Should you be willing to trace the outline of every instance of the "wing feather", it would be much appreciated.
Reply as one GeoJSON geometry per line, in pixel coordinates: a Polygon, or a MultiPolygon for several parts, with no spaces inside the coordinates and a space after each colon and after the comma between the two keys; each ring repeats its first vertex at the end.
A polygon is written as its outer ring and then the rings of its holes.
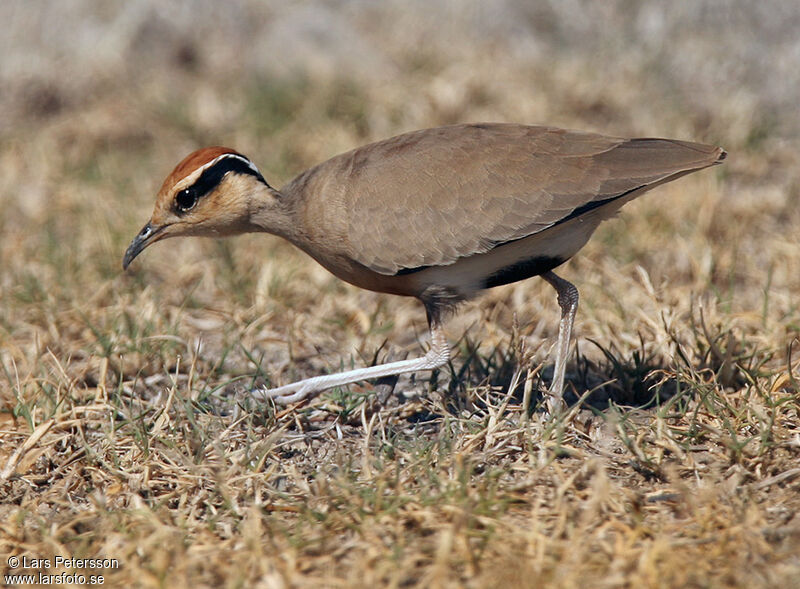
{"type": "Polygon", "coordinates": [[[713,164],[721,152],[714,146],[659,139],[627,139],[541,127],[507,124],[456,125],[413,132],[363,147],[341,155],[313,168],[291,183],[284,191],[323,190],[312,198],[315,210],[307,212],[322,234],[337,234],[340,252],[377,273],[390,275],[416,268],[451,264],[461,258],[485,252],[501,244],[533,235],[569,217],[576,209],[615,197],[683,173],[713,164]]]}

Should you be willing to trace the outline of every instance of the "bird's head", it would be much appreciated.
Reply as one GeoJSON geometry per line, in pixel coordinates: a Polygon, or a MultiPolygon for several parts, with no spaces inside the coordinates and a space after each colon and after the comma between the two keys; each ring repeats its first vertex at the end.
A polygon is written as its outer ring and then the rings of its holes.
{"type": "Polygon", "coordinates": [[[280,195],[269,186],[255,165],[247,158],[231,149],[220,147],[208,147],[193,152],[180,162],[164,182],[158,194],[151,218],[127,248],[123,260],[123,270],[127,268],[136,256],[153,243],[169,237],[186,236],[223,236],[234,235],[254,230],[252,216],[257,206],[263,206],[264,202],[277,199],[280,195]]]}

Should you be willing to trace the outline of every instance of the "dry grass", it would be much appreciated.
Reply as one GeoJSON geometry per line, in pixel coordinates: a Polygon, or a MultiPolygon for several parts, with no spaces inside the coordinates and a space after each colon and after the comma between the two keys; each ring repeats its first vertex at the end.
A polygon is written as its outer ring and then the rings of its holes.
{"type": "Polygon", "coordinates": [[[774,61],[775,85],[764,85],[763,51],[790,46],[797,9],[788,1],[746,20],[747,3],[695,26],[695,2],[668,13],[609,9],[532,7],[511,1],[496,13],[455,9],[449,3],[387,4],[382,9],[314,3],[295,10],[249,2],[180,4],[128,3],[128,9],[87,0],[50,16],[31,3],[5,3],[1,66],[0,237],[0,563],[8,575],[7,558],[102,557],[119,559],[119,569],[81,569],[113,586],[314,587],[318,586],[785,587],[800,585],[800,298],[800,162],[790,54],[774,61]],[[249,403],[244,391],[258,380],[281,381],[417,352],[425,333],[424,314],[415,302],[359,291],[340,282],[280,240],[257,235],[224,242],[191,240],[153,247],[124,275],[119,269],[123,248],[145,220],[159,180],[186,151],[202,144],[229,144],[252,156],[276,185],[328,155],[393,133],[458,120],[536,121],[622,134],[666,135],[722,143],[731,154],[725,165],[660,188],[605,225],[562,273],[581,288],[577,351],[567,371],[575,396],[571,415],[553,424],[522,408],[526,388],[536,403],[552,372],[549,353],[559,317],[553,291],[537,279],[494,290],[467,306],[446,330],[458,353],[447,370],[401,378],[394,388],[365,384],[331,392],[291,410],[249,403]],[[676,52],[663,52],[656,40],[679,36],[676,52]],[[368,48],[370,58],[354,58],[344,47],[368,48]],[[739,33],[752,22],[757,42],[739,33]],[[599,62],[615,66],[598,76],[599,62]]]}

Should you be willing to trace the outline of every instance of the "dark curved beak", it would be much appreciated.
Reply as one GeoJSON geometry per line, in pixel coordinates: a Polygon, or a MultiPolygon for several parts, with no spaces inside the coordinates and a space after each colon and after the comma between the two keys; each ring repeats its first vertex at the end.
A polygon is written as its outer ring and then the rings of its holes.
{"type": "Polygon", "coordinates": [[[152,224],[148,222],[133,240],[127,249],[124,255],[122,265],[125,271],[132,261],[148,246],[153,243],[164,228],[163,227],[154,228],[152,224]]]}

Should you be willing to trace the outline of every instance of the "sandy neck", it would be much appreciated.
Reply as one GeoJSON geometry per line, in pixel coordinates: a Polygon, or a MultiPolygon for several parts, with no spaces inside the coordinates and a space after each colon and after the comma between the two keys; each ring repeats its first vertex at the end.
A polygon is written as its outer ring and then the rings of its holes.
{"type": "Polygon", "coordinates": [[[250,223],[252,232],[265,232],[282,237],[295,243],[298,231],[296,220],[294,199],[290,195],[284,194],[273,188],[259,184],[258,188],[251,195],[249,210],[250,223]]]}

